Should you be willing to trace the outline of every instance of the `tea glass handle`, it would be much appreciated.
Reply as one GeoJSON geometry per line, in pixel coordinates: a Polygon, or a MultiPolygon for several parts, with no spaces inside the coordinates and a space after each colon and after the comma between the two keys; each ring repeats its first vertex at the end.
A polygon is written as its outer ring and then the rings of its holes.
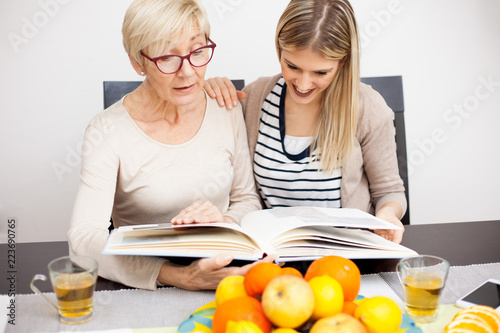
{"type": "Polygon", "coordinates": [[[45,275],[41,274],[36,274],[33,278],[30,285],[30,288],[39,296],[50,306],[57,312],[58,312],[58,307],[47,297],[34,285],[35,281],[38,280],[46,281],[47,279],[47,277],[45,275]]]}
{"type": "Polygon", "coordinates": [[[403,282],[401,278],[401,274],[402,274],[400,270],[400,267],[401,263],[398,263],[396,266],[396,270],[397,276],[400,281],[401,284],[403,284],[403,282]]]}

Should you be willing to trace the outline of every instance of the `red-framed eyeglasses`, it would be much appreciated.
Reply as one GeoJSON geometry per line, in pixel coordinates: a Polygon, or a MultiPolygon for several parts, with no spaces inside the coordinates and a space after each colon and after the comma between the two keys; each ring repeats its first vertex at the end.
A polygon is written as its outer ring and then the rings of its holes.
{"type": "Polygon", "coordinates": [[[151,58],[147,55],[141,51],[141,55],[142,55],[147,59],[151,61],[155,64],[159,71],[165,74],[173,74],[177,72],[181,69],[184,59],[187,59],[192,67],[202,67],[208,64],[212,58],[216,45],[211,39],[207,39],[211,44],[201,47],[195,50],[184,56],[172,55],[167,55],[151,58]]]}

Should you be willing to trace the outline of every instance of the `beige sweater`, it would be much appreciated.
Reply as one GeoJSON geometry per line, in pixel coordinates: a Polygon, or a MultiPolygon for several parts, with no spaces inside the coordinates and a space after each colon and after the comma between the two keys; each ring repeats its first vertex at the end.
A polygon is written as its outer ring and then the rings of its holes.
{"type": "Polygon", "coordinates": [[[124,108],[123,99],[99,114],[92,120],[86,131],[82,152],[81,180],[74,208],[68,237],[71,253],[95,257],[99,263],[99,276],[137,288],[156,289],[156,280],[161,266],[166,260],[162,258],[134,256],[114,256],[101,254],[108,236],[109,221],[112,216],[115,227],[124,225],[168,222],[182,210],[197,200],[209,200],[225,215],[232,216],[237,222],[246,213],[261,208],[254,183],[241,107],[231,111],[219,107],[215,100],[207,98],[207,107],[202,125],[194,137],[181,145],[169,145],[160,143],[147,136],[137,125],[124,108]]]}
{"type": "MultiPolygon", "coordinates": [[[[407,206],[403,182],[399,175],[395,141],[393,120],[394,116],[393,112],[387,105],[381,95],[369,86],[362,83],[360,89],[358,124],[356,136],[357,140],[353,156],[348,160],[342,169],[341,206],[345,208],[356,208],[374,214],[385,203],[389,201],[396,201],[403,207],[403,216],[407,206]]],[[[280,74],[272,77],[262,77],[245,87],[244,91],[249,95],[242,102],[247,130],[250,153],[253,160],[258,133],[260,113],[263,102],[281,76],[280,74]]]]}

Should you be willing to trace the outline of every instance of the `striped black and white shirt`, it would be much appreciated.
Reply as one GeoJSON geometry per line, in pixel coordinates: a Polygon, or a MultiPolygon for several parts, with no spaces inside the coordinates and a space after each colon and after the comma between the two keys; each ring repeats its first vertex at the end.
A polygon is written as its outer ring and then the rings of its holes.
{"type": "Polygon", "coordinates": [[[302,138],[285,136],[285,106],[286,84],[282,77],[264,101],[261,109],[261,113],[258,137],[254,158],[254,173],[260,194],[268,208],[275,207],[298,206],[312,206],[340,208],[340,200],[341,172],[340,168],[329,174],[320,170],[320,162],[316,148],[310,157],[310,146],[313,138],[302,138]]]}

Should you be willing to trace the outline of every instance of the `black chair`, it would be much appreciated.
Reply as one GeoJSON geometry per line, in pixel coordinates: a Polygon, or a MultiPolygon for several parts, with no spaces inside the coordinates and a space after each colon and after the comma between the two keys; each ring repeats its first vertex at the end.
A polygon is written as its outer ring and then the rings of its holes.
{"type": "Polygon", "coordinates": [[[104,108],[107,108],[121,99],[122,97],[136,89],[143,81],[103,81],[104,88],[104,108]]]}
{"type": "MultiPolygon", "coordinates": [[[[125,95],[131,92],[137,88],[143,81],[104,81],[104,109],[110,106],[119,100],[125,95]]],[[[236,89],[241,90],[244,86],[244,80],[232,80],[233,84],[235,85],[236,89]]]]}
{"type": "Polygon", "coordinates": [[[408,183],[407,153],[406,144],[405,124],[404,115],[404,104],[403,91],[402,76],[388,76],[386,77],[370,77],[362,78],[361,81],[371,86],[375,90],[379,92],[385,100],[388,105],[395,113],[394,123],[396,131],[396,139],[398,163],[400,175],[404,183],[406,198],[408,203],[408,207],[406,213],[402,219],[402,223],[406,225],[410,224],[409,190],[408,183]]]}

